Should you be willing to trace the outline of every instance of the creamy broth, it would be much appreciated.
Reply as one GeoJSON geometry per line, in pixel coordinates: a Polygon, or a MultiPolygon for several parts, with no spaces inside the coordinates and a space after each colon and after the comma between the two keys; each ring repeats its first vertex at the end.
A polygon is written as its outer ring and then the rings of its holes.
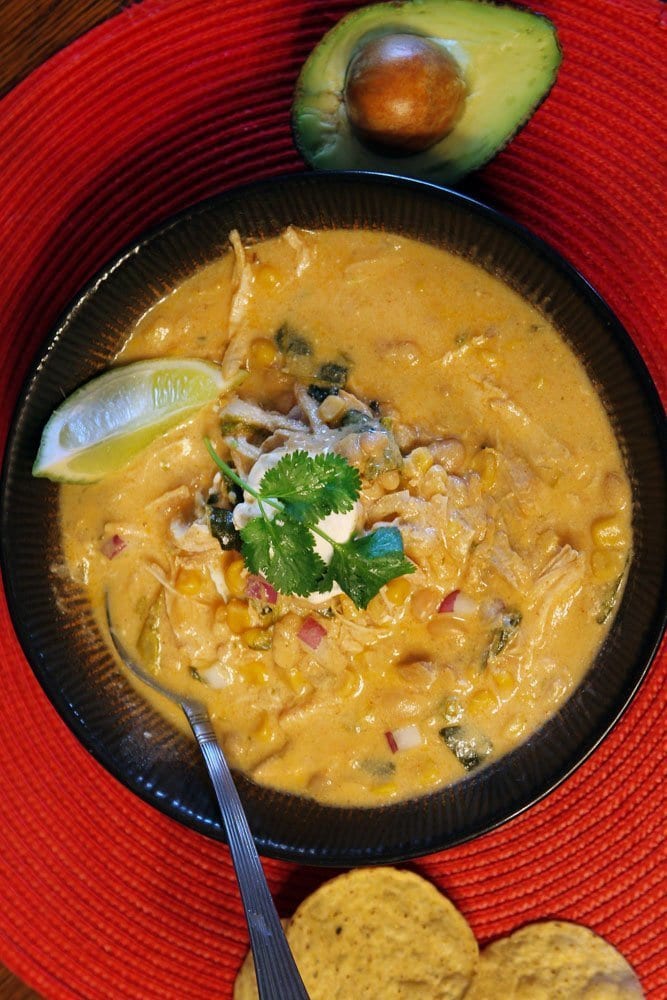
{"type": "MultiPolygon", "coordinates": [[[[483,269],[444,251],[386,233],[288,231],[279,238],[243,248],[235,237],[233,251],[194,275],[143,316],[117,358],[120,363],[167,354],[220,361],[226,374],[247,373],[234,391],[156,440],[128,466],[93,485],[61,487],[62,538],[69,573],[86,588],[101,620],[103,590],[108,589],[114,621],[133,650],[165,683],[206,701],[230,762],[260,782],[328,802],[373,805],[431,791],[512,750],[553,714],[581,681],[610,627],[632,547],[630,489],[618,447],[602,405],[578,360],[543,315],[483,269]],[[344,594],[322,602],[280,595],[275,605],[253,590],[238,552],[222,550],[201,513],[207,501],[232,506],[203,443],[206,436],[247,475],[258,455],[313,437],[348,458],[362,472],[360,531],[387,523],[397,526],[416,572],[388,583],[363,611],[344,594]],[[315,620],[324,636],[314,649],[302,638],[304,621],[315,620]],[[244,403],[272,415],[266,424],[238,419],[244,403]],[[365,416],[347,435],[341,430],[352,408],[365,416]],[[107,542],[116,535],[125,546],[110,560],[107,542]],[[321,384],[322,372],[345,386],[321,384]]],[[[180,713],[143,688],[142,693],[181,726],[180,713]]]]}

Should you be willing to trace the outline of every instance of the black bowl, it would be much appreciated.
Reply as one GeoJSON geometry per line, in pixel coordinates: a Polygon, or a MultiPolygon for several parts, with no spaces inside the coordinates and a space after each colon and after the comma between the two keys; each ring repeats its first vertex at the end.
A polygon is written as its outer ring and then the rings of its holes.
{"type": "Polygon", "coordinates": [[[30,475],[45,420],[64,396],[107,366],[134,322],[178,281],[227,250],[227,232],[236,227],[243,238],[274,236],[289,224],[310,228],[366,228],[392,231],[455,251],[502,278],[552,320],[582,361],[602,397],[618,437],[633,487],[635,551],[622,604],[608,637],[587,676],[560,711],[516,751],[454,785],[415,800],[371,809],[335,808],[263,788],[239,775],[239,787],[259,849],[267,855],[314,864],[349,865],[405,859],[445,848],[490,830],[544,796],[586,758],[617,720],[638,687],[656,651],[665,623],[667,524],[664,414],[655,388],[629,336],[591,287],[549,247],[520,227],[467,197],[422,183],[370,174],[293,175],[222,194],[175,217],[118,256],[80,295],[45,344],[19,401],[5,456],[2,487],[2,562],[10,611],[26,656],[49,698],[84,746],[116,777],[156,808],[202,833],[225,840],[209,782],[195,744],[171,728],[128,684],[94,625],[85,595],[49,570],[59,559],[56,486],[30,475]]]}

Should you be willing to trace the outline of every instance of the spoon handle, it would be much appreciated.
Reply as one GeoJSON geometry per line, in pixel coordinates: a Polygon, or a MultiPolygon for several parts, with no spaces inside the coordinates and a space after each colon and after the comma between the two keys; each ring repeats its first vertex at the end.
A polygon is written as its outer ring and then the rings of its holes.
{"type": "Polygon", "coordinates": [[[219,806],[247,920],[260,1000],[309,1000],[308,996],[288,944],[270,892],[249,826],[228,765],[214,732],[207,712],[204,706],[184,702],[183,707],[201,751],[213,785],[219,806]]]}

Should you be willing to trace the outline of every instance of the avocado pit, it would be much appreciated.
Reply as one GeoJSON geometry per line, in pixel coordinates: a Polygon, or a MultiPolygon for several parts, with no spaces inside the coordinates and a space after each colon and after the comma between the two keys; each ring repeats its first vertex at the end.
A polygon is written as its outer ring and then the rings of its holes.
{"type": "Polygon", "coordinates": [[[466,88],[459,65],[447,49],[428,38],[408,33],[382,35],[363,44],[350,60],[344,85],[344,97],[350,124],[360,139],[368,144],[387,148],[395,152],[414,153],[428,149],[449,133],[459,119],[465,102],[466,88]]]}

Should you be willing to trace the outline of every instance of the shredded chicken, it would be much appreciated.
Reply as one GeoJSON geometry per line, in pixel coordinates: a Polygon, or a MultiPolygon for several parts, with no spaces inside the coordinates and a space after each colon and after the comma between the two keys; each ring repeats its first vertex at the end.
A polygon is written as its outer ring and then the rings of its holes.
{"type": "Polygon", "coordinates": [[[490,336],[487,332],[464,340],[455,347],[449,350],[437,360],[442,367],[447,367],[464,357],[471,349],[483,346],[490,336]]]}
{"type": "Polygon", "coordinates": [[[269,431],[273,431],[279,429],[297,432],[303,429],[303,423],[278,412],[266,410],[256,404],[234,397],[225,407],[221,414],[222,418],[231,418],[242,424],[246,423],[257,428],[269,431]]]}
{"type": "Polygon", "coordinates": [[[399,518],[406,522],[419,520],[423,521],[428,518],[428,501],[412,495],[408,490],[404,489],[396,492],[390,493],[379,499],[372,502],[366,509],[366,519],[369,524],[375,524],[380,521],[393,521],[399,518]]]}
{"type": "Polygon", "coordinates": [[[559,550],[547,563],[536,576],[533,582],[534,591],[537,598],[541,600],[552,594],[561,587],[574,585],[583,572],[583,555],[567,543],[562,546],[559,550]]]}
{"type": "MultiPolygon", "coordinates": [[[[564,546],[535,573],[535,560],[528,557],[515,538],[530,546],[520,532],[525,520],[522,507],[536,493],[550,490],[526,457],[495,450],[499,486],[496,494],[483,487],[481,475],[465,467],[465,450],[460,443],[454,462],[449,462],[456,439],[428,443],[435,461],[421,473],[419,458],[406,457],[406,475],[400,476],[402,458],[392,432],[366,404],[347,390],[337,390],[336,397],[345,405],[324,408],[302,383],[294,386],[295,404],[288,414],[269,410],[239,397],[230,398],[220,416],[229,428],[224,441],[238,470],[256,489],[265,471],[291,451],[304,450],[311,454],[336,451],[360,470],[363,486],[358,527],[361,531],[389,524],[400,529],[405,553],[416,565],[415,584],[445,595],[457,587],[488,594],[485,607],[494,608],[495,619],[507,605],[493,596],[494,579],[504,595],[512,593],[524,611],[533,605],[537,593],[538,626],[528,641],[520,635],[513,648],[527,641],[534,643],[572,598],[582,573],[581,558],[570,546],[564,546]],[[383,474],[396,469],[391,480],[383,474]]],[[[400,611],[384,597],[384,603],[363,611],[333,604],[326,643],[308,654],[310,669],[326,670],[389,636],[400,611]]],[[[560,462],[568,452],[538,426],[501,390],[484,377],[472,385],[485,407],[497,415],[501,428],[505,420],[529,450],[537,441],[540,453],[560,462]]],[[[223,572],[209,555],[220,548],[210,534],[205,514],[188,522],[179,517],[170,524],[175,545],[186,554],[211,562],[209,576],[218,594],[229,595],[223,572]]],[[[290,598],[273,631],[273,653],[276,663],[288,666],[301,658],[301,646],[294,632],[291,607],[302,613],[299,598],[290,598]]],[[[193,652],[197,644],[190,634],[184,603],[168,580],[162,578],[170,621],[187,651],[193,652]]],[[[257,512],[255,499],[248,494],[233,509],[234,524],[239,531],[257,512]]],[[[244,268],[249,266],[243,249],[235,239],[236,266],[239,273],[235,309],[243,309],[244,268]]],[[[285,237],[298,253],[306,253],[299,235],[293,232],[285,237]]],[[[341,592],[337,587],[330,595],[318,595],[326,604],[341,592]]],[[[215,635],[204,643],[212,658],[215,635]]],[[[227,683],[227,673],[211,678],[216,683],[227,683]]],[[[182,497],[174,495],[173,502],[182,504],[182,497]]]]}
{"type": "Polygon", "coordinates": [[[157,580],[166,591],[172,591],[176,593],[175,589],[172,584],[167,578],[164,572],[156,563],[146,562],[144,565],[149,574],[157,580]]]}
{"type": "Polygon", "coordinates": [[[507,533],[501,529],[494,532],[493,542],[489,556],[489,564],[519,593],[523,593],[529,585],[529,567],[527,563],[511,545],[507,533]]]}
{"type": "Polygon", "coordinates": [[[223,361],[223,374],[229,379],[238,373],[246,356],[251,330],[244,324],[244,320],[252,292],[253,277],[252,269],[238,231],[234,230],[229,234],[234,256],[234,265],[232,277],[232,295],[228,322],[229,336],[228,346],[223,361]]]}
{"type": "Polygon", "coordinates": [[[181,550],[187,553],[200,553],[208,551],[219,552],[219,546],[216,540],[211,534],[207,523],[203,520],[196,520],[189,523],[174,518],[170,525],[170,531],[175,545],[181,550]]]}
{"type": "Polygon", "coordinates": [[[320,417],[318,413],[318,403],[309,395],[306,387],[300,384],[295,387],[295,394],[297,401],[299,407],[311,429],[314,434],[321,432],[328,428],[324,421],[320,417]]]}
{"type": "Polygon", "coordinates": [[[530,643],[531,650],[544,650],[548,652],[549,637],[567,612],[582,584],[585,570],[583,555],[566,543],[547,564],[533,582],[533,592],[535,623],[530,643]]]}
{"type": "Polygon", "coordinates": [[[509,439],[514,441],[527,460],[532,464],[538,455],[540,467],[565,466],[571,456],[570,450],[548,432],[520,406],[499,386],[486,376],[480,377],[471,376],[470,387],[476,386],[477,405],[492,412],[499,431],[507,429],[509,439]]]}
{"type": "Polygon", "coordinates": [[[297,261],[295,271],[295,275],[298,279],[310,265],[313,251],[307,245],[305,241],[303,231],[299,231],[290,225],[284,232],[283,236],[286,242],[290,245],[297,255],[297,261]]]}
{"type": "MultiPolygon", "coordinates": [[[[342,455],[365,476],[371,478],[398,467],[402,458],[390,430],[371,414],[369,408],[350,393],[345,393],[349,419],[338,426],[331,426],[320,418],[317,401],[312,399],[304,385],[295,388],[297,403],[289,415],[263,409],[257,405],[238,398],[232,398],[221,413],[224,422],[230,420],[239,425],[227,437],[228,447],[237,450],[244,460],[250,457],[254,460],[276,448],[290,451],[301,449],[313,454],[332,451],[342,455]],[[257,447],[248,440],[248,433],[263,432],[269,436],[257,447]]],[[[248,472],[247,461],[243,460],[244,474],[248,472]]]]}
{"type": "Polygon", "coordinates": [[[215,659],[221,636],[215,632],[215,610],[211,604],[200,601],[192,601],[189,596],[170,588],[165,590],[165,609],[168,622],[178,647],[189,663],[211,662],[215,659]]]}
{"type": "MultiPolygon", "coordinates": [[[[222,364],[223,372],[227,378],[231,378],[239,372],[245,361],[251,339],[258,334],[247,321],[249,309],[253,294],[257,262],[244,246],[238,231],[234,229],[230,234],[230,241],[234,258],[232,277],[232,295],[230,305],[228,324],[229,335],[228,344],[222,364]]],[[[307,243],[305,231],[298,231],[292,227],[287,227],[282,237],[295,253],[296,259],[295,268],[290,280],[298,279],[310,265],[314,251],[307,243]]]]}

